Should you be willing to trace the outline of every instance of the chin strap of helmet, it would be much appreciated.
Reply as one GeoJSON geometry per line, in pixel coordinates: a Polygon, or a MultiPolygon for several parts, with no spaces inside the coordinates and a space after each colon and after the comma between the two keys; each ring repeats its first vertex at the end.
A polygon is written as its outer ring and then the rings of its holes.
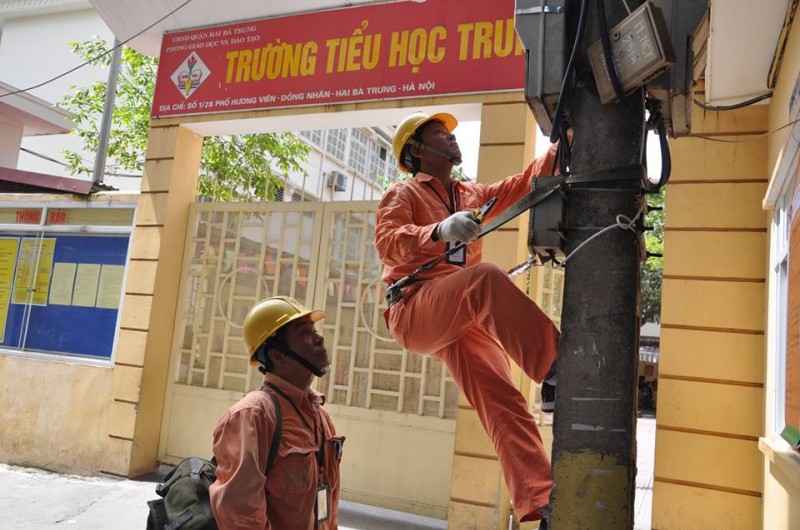
{"type": "Polygon", "coordinates": [[[462,162],[462,158],[449,155],[437,149],[431,147],[423,143],[413,139],[409,139],[408,144],[409,144],[420,149],[431,153],[447,160],[455,165],[460,165],[462,162]]]}
{"type": "MultiPolygon", "coordinates": [[[[314,375],[317,377],[321,377],[326,374],[326,370],[317,367],[291,349],[287,347],[280,351],[310,371],[314,375]]],[[[261,373],[266,373],[263,362],[260,362],[258,368],[261,373]]],[[[265,356],[266,352],[264,352],[265,356]]]]}
{"type": "Polygon", "coordinates": [[[313,374],[317,377],[321,377],[325,375],[326,370],[317,367],[302,357],[294,351],[287,347],[283,352],[295,361],[303,366],[307,369],[313,374]]]}

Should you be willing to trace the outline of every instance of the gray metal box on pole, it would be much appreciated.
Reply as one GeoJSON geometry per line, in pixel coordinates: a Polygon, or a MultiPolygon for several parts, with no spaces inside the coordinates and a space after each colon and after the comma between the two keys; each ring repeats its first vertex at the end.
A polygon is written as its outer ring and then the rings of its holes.
{"type": "Polygon", "coordinates": [[[556,107],[566,67],[566,0],[516,0],[515,29],[525,50],[526,60],[526,70],[525,97],[540,128],[545,135],[550,135],[556,107]]]}

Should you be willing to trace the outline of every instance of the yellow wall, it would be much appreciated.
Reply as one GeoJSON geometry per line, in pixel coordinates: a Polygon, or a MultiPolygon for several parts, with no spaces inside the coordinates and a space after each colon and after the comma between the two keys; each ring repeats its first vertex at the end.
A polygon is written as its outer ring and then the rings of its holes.
{"type": "Polygon", "coordinates": [[[446,520],[450,491],[451,461],[443,461],[442,456],[453,454],[453,422],[427,417],[336,405],[325,405],[335,423],[337,431],[345,435],[347,458],[343,458],[341,466],[342,486],[341,498],[352,501],[446,520]],[[408,447],[418,447],[418,451],[410,451],[408,447]]]}
{"type": "MultiPolygon", "coordinates": [[[[784,441],[774,434],[783,427],[774,425],[775,395],[776,380],[773,372],[769,371],[766,383],[766,405],[764,409],[764,432],[759,444],[762,453],[763,473],[763,528],[771,530],[790,530],[800,527],[800,457],[784,441]]],[[[800,72],[800,25],[795,18],[794,26],[789,36],[778,80],[770,106],[769,121],[769,129],[775,129],[784,125],[790,120],[789,111],[789,97],[800,72]]],[[[786,143],[790,127],[770,135],[768,167],[771,175],[781,149],[786,143]]],[[[767,357],[766,366],[776,366],[774,342],[777,338],[770,335],[767,344],[767,357]]],[[[778,318],[776,313],[771,311],[773,298],[770,298],[770,322],[778,318]]],[[[774,285],[769,290],[774,297],[774,285]]]]}
{"type": "MultiPolygon", "coordinates": [[[[671,142],[673,171],[667,188],[662,319],[652,527],[660,530],[725,528],[751,529],[760,527],[762,494],[761,465],[758,443],[763,421],[766,246],[766,216],[760,206],[767,184],[767,139],[743,143],[719,143],[691,136],[671,142]]],[[[694,112],[693,131],[726,140],[750,138],[743,133],[760,133],[767,128],[767,107],[763,105],[726,113],[694,112]]]]}
{"type": "Polygon", "coordinates": [[[120,474],[138,476],[155,468],[161,423],[182,264],[184,241],[188,223],[189,205],[195,200],[203,138],[178,125],[164,126],[154,122],[151,128],[140,200],[140,210],[137,216],[130,262],[148,273],[138,278],[136,283],[126,289],[125,305],[135,310],[124,312],[121,326],[135,342],[127,353],[127,361],[116,388],[124,389],[125,398],[118,408],[124,420],[120,422],[120,439],[124,446],[120,455],[120,474]]]}
{"type": "Polygon", "coordinates": [[[113,382],[113,369],[105,367],[97,367],[4,355],[0,359],[0,460],[11,464],[79,474],[90,474],[110,468],[106,457],[109,438],[108,430],[110,401],[109,397],[113,382]]]}
{"type": "MultiPolygon", "coordinates": [[[[653,514],[653,528],[727,528],[789,530],[800,526],[800,456],[775,434],[782,427],[774,425],[776,381],[775,337],[767,323],[776,321],[768,249],[771,212],[759,211],[764,195],[790,131],[788,127],[756,141],[735,144],[715,143],[694,137],[673,141],[673,179],[668,188],[658,415],[653,514]]],[[[800,26],[796,21],[787,41],[776,88],[768,105],[756,105],[732,113],[693,112],[693,133],[712,134],[724,139],[748,139],[748,134],[778,129],[797,116],[789,116],[789,97],[800,72],[800,26]]]]}
{"type": "MultiPolygon", "coordinates": [[[[0,355],[0,461],[17,465],[28,466],[69,473],[92,474],[99,472],[117,473],[119,469],[114,450],[119,444],[115,436],[115,386],[119,371],[116,366],[92,366],[71,362],[11,355],[0,355]]],[[[42,204],[72,201],[77,205],[87,202],[136,202],[138,195],[98,194],[86,199],[63,195],[4,194],[3,199],[9,201],[37,202],[42,204]]],[[[120,334],[117,343],[124,343],[124,336],[120,334]]]]}

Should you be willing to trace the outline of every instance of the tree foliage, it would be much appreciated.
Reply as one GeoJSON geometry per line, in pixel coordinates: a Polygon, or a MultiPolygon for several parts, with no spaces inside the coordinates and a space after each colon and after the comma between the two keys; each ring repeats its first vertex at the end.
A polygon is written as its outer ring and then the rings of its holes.
{"type": "MultiPolygon", "coordinates": [[[[663,257],[651,257],[642,263],[641,287],[642,317],[643,322],[660,322],[663,257]]],[[[664,217],[664,210],[654,210],[648,213],[645,224],[654,228],[645,233],[646,248],[649,253],[663,254],[664,217]]],[[[647,196],[647,201],[650,205],[663,208],[665,200],[665,187],[657,194],[647,196]]]]}
{"type": "MultiPolygon", "coordinates": [[[[310,147],[290,133],[206,137],[203,146],[198,193],[216,200],[274,200],[283,183],[284,175],[291,171],[303,171],[302,163],[306,161],[310,147]]],[[[139,174],[143,169],[150,125],[150,112],[154,91],[158,59],[140,54],[131,48],[123,47],[116,99],[108,145],[109,164],[106,171],[115,172],[125,171],[139,174]]],[[[85,152],[97,153],[99,139],[99,131],[107,86],[107,81],[98,81],[88,86],[74,87],[58,104],[71,113],[75,128],[72,133],[81,139],[85,152]]],[[[95,66],[109,68],[111,59],[107,43],[100,39],[94,38],[86,41],[70,44],[72,51],[95,66]]],[[[68,172],[74,175],[91,175],[95,161],[85,159],[80,151],[64,150],[68,172]]]]}

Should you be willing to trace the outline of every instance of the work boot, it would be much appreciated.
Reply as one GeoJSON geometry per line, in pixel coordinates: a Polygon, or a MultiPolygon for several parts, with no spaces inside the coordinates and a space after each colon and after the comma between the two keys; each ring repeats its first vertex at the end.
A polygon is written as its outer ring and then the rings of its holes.
{"type": "Polygon", "coordinates": [[[541,392],[542,398],[542,412],[553,412],[555,404],[555,386],[557,383],[557,361],[554,361],[544,379],[543,379],[541,392]]]}
{"type": "Polygon", "coordinates": [[[549,526],[549,507],[545,507],[540,512],[542,516],[539,526],[539,530],[548,530],[549,526]]]}

